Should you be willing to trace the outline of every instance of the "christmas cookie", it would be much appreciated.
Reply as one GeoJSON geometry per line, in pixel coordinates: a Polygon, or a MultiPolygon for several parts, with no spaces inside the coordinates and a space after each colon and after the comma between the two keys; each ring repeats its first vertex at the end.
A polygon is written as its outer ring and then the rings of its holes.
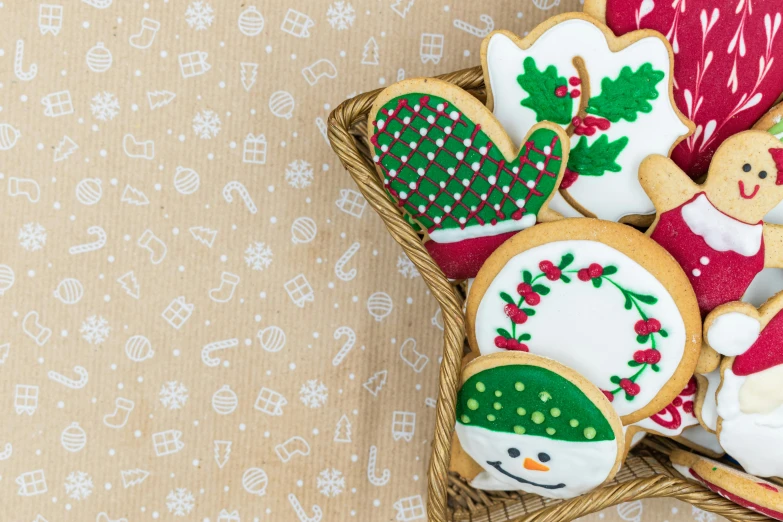
{"type": "Polygon", "coordinates": [[[777,520],[783,520],[783,493],[779,486],[739,471],[724,464],[695,454],[678,450],[671,453],[671,461],[675,469],[686,478],[699,483],[723,497],[737,504],[777,520]]]}
{"type": "Polygon", "coordinates": [[[724,456],[725,452],[721,446],[715,434],[706,430],[701,426],[697,425],[687,429],[679,436],[673,439],[687,447],[697,451],[707,456],[714,458],[720,458],[724,456]]]}
{"type": "Polygon", "coordinates": [[[659,412],[632,425],[647,432],[668,437],[676,437],[681,435],[683,431],[699,424],[694,411],[694,405],[697,392],[697,383],[696,378],[692,377],[686,386],[673,401],[659,412]]]}
{"type": "Polygon", "coordinates": [[[561,192],[567,201],[554,199],[553,208],[567,215],[574,215],[569,205],[585,215],[603,219],[649,225],[651,219],[640,216],[654,214],[654,207],[638,182],[638,167],[645,157],[654,153],[668,155],[673,147],[692,132],[691,124],[676,108],[671,96],[673,59],[670,44],[660,35],[652,31],[639,31],[617,39],[606,26],[582,14],[570,13],[550,18],[521,39],[507,31],[492,32],[482,44],[482,61],[488,94],[487,104],[514,141],[520,141],[537,122],[548,121],[561,125],[571,138],[571,150],[561,192]]]}
{"type": "Polygon", "coordinates": [[[749,1],[727,0],[585,0],[585,11],[605,23],[618,35],[631,34],[639,29],[650,29],[661,32],[671,43],[675,54],[674,69],[674,99],[682,112],[697,125],[696,132],[673,151],[672,158],[681,168],[695,179],[707,171],[712,155],[728,137],[750,128],[775,102],[781,92],[783,83],[783,32],[781,28],[781,0],[757,0],[749,1]]]}
{"type": "Polygon", "coordinates": [[[424,243],[430,254],[449,279],[473,278],[485,260],[500,244],[518,231],[544,221],[561,218],[559,214],[548,209],[548,203],[557,191],[568,159],[567,136],[561,128],[547,122],[530,128],[513,142],[487,108],[467,92],[451,84],[433,79],[411,79],[394,85],[381,92],[373,106],[368,127],[375,162],[389,196],[409,216],[427,232],[429,239],[424,243]]]}
{"type": "Polygon", "coordinates": [[[695,183],[671,160],[662,156],[650,156],[642,163],[639,174],[642,185],[654,202],[657,212],[656,220],[647,232],[650,237],[664,247],[683,267],[697,295],[701,312],[705,315],[720,304],[741,299],[754,277],[766,267],[783,267],[783,227],[763,223],[763,216],[783,199],[783,145],[767,132],[753,130],[741,133],[726,140],[714,155],[706,181],[701,185],[695,183]]]}
{"type": "Polygon", "coordinates": [[[468,337],[471,349],[482,354],[512,351],[526,351],[554,359],[581,373],[603,391],[622,418],[624,424],[632,424],[659,412],[677,397],[693,374],[701,346],[701,323],[695,297],[681,268],[660,246],[631,227],[610,222],[581,218],[542,224],[519,233],[498,249],[487,261],[475,280],[468,297],[466,314],[468,337]]]}
{"type": "Polygon", "coordinates": [[[721,446],[749,473],[763,477],[783,475],[783,453],[779,450],[783,444],[783,329],[783,293],[779,293],[758,310],[748,303],[730,303],[717,308],[706,318],[704,329],[707,343],[726,357],[721,364],[721,382],[717,394],[717,433],[721,446]]]}
{"type": "Polygon", "coordinates": [[[624,441],[621,421],[603,394],[593,385],[576,372],[552,360],[523,353],[504,353],[479,357],[465,367],[456,405],[456,432],[463,453],[454,456],[469,457],[482,468],[482,472],[468,478],[472,487],[487,490],[520,490],[550,498],[571,498],[590,491],[613,477],[619,468],[624,450],[624,441]]]}

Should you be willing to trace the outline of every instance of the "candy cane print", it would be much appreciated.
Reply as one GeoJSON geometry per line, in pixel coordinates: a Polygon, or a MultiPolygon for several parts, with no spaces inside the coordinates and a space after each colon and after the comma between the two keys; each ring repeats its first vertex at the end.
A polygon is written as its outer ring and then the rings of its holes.
{"type": "Polygon", "coordinates": [[[389,469],[384,469],[380,477],[376,476],[376,463],[378,450],[376,446],[370,446],[369,459],[367,470],[367,476],[369,481],[372,485],[380,487],[385,485],[389,482],[391,473],[390,473],[389,469]]]}
{"type": "Polygon", "coordinates": [[[33,63],[30,66],[28,71],[23,71],[24,40],[19,39],[16,43],[16,47],[14,63],[14,72],[17,77],[18,78],[23,81],[31,81],[37,74],[37,65],[33,63]]]}
{"type": "Polygon", "coordinates": [[[230,204],[233,200],[232,191],[236,191],[251,214],[256,214],[258,210],[247,189],[243,184],[238,181],[232,181],[226,184],[222,192],[224,199],[230,204]]]}
{"type": "Polygon", "coordinates": [[[355,345],[356,339],[356,334],[352,329],[346,326],[342,326],[335,329],[334,336],[335,340],[339,340],[343,336],[349,336],[339,351],[334,357],[332,361],[333,366],[339,366],[355,345]]]}
{"type": "Polygon", "coordinates": [[[72,389],[80,389],[85,387],[88,381],[88,372],[84,367],[78,366],[74,366],[73,371],[75,373],[79,376],[78,380],[70,378],[58,372],[52,370],[47,373],[49,379],[72,389]]]}
{"type": "Polygon", "coordinates": [[[89,243],[74,246],[69,248],[69,253],[72,255],[76,255],[98,250],[104,247],[107,241],[107,237],[106,233],[102,227],[96,225],[88,227],[87,234],[91,236],[97,236],[96,240],[89,243]]]}
{"type": "Polygon", "coordinates": [[[11,457],[12,453],[12,447],[11,443],[5,443],[4,448],[2,452],[0,452],[0,461],[6,460],[11,457]]]}
{"type": "Polygon", "coordinates": [[[353,268],[347,272],[343,271],[345,266],[360,248],[360,243],[354,242],[344,254],[340,257],[335,265],[335,273],[338,278],[344,281],[349,281],[355,278],[357,274],[357,269],[353,268]]]}
{"type": "Polygon", "coordinates": [[[322,509],[317,505],[313,505],[312,509],[313,511],[313,516],[309,517],[299,502],[295,494],[289,492],[288,499],[296,514],[301,522],[319,522],[322,518],[322,509]]]}
{"type": "Polygon", "coordinates": [[[474,36],[482,38],[486,37],[494,28],[494,21],[489,15],[483,14],[478,17],[484,23],[484,28],[481,28],[458,19],[454,20],[453,24],[456,28],[464,31],[474,36]]]}
{"type": "Polygon", "coordinates": [[[201,355],[202,362],[209,367],[215,367],[219,365],[221,361],[221,358],[212,356],[211,353],[218,351],[238,347],[240,342],[236,338],[213,342],[206,345],[202,348],[201,355]]]}

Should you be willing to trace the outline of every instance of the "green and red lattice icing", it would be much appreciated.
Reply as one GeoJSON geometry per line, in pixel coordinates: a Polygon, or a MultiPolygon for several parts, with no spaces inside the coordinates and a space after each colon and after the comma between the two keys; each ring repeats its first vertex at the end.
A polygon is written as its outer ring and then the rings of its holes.
{"type": "Polygon", "coordinates": [[[530,135],[516,158],[505,158],[490,136],[449,100],[429,94],[410,93],[389,100],[377,113],[371,140],[375,152],[374,160],[383,173],[385,186],[392,199],[429,232],[452,229],[463,230],[472,226],[495,225],[503,221],[529,219],[533,225],[540,209],[557,187],[562,160],[562,144],[557,134],[549,129],[538,129],[530,135]]]}
{"type": "Polygon", "coordinates": [[[575,260],[573,254],[564,254],[557,265],[549,260],[542,260],[538,266],[540,272],[535,274],[527,270],[522,271],[522,281],[516,288],[517,299],[505,291],[500,293],[501,299],[506,302],[503,311],[510,321],[510,329],[497,328],[498,335],[494,341],[496,348],[508,350],[529,352],[529,347],[524,343],[532,340],[531,334],[522,331],[525,323],[537,313],[535,309],[554,289],[544,283],[552,284],[558,282],[569,285],[573,282],[570,274],[576,276],[577,284],[590,284],[596,289],[600,289],[606,283],[617,290],[625,301],[624,309],[637,311],[639,317],[629,335],[634,335],[637,347],[628,363],[632,373],[626,376],[612,375],[609,380],[614,385],[613,389],[601,389],[609,400],[613,402],[617,393],[624,391],[625,400],[631,401],[642,390],[637,381],[647,369],[658,372],[661,353],[657,348],[656,336],[667,337],[668,333],[657,319],[651,316],[641,305],[653,306],[658,302],[657,298],[651,295],[637,293],[627,289],[610,277],[618,273],[618,267],[611,265],[603,266],[594,262],[580,268],[570,268],[575,260]]]}
{"type": "Polygon", "coordinates": [[[650,113],[653,108],[649,101],[658,98],[657,84],[664,79],[666,73],[654,69],[650,63],[644,63],[635,72],[628,65],[622,68],[617,78],[601,78],[601,94],[590,98],[590,77],[582,59],[575,58],[574,63],[579,75],[566,78],[560,74],[555,66],[550,65],[541,71],[532,56],[523,61],[523,72],[516,79],[528,96],[519,103],[535,112],[537,121],[550,121],[567,127],[569,135],[576,135],[580,138],[572,148],[561,188],[568,188],[580,175],[593,176],[602,176],[607,172],[619,172],[623,170],[616,160],[629,143],[628,137],[623,137],[610,141],[606,134],[598,134],[609,130],[613,124],[623,120],[634,123],[640,113],[650,113]],[[574,101],[581,97],[581,102],[575,113],[574,101]],[[597,135],[596,139],[590,144],[588,138],[597,135]]]}

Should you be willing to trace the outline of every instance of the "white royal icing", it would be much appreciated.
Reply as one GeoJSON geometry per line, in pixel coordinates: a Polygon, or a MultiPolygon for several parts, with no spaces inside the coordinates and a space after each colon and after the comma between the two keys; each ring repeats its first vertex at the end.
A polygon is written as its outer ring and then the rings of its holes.
{"type": "Polygon", "coordinates": [[[755,307],[759,307],[771,297],[783,290],[783,270],[776,268],[766,268],[756,275],[742,299],[745,302],[752,303],[755,307]]]}
{"type": "Polygon", "coordinates": [[[712,323],[707,333],[707,341],[710,347],[725,356],[735,356],[743,354],[757,339],[761,330],[761,325],[756,319],[739,312],[728,312],[717,317],[712,323]]]}
{"type": "Polygon", "coordinates": [[[716,394],[721,381],[720,368],[704,375],[708,383],[708,386],[704,396],[704,400],[701,407],[701,419],[709,430],[713,432],[717,431],[717,409],[716,394]]]}
{"type": "Polygon", "coordinates": [[[783,407],[779,407],[767,413],[745,413],[741,398],[742,389],[750,377],[736,376],[731,369],[724,371],[722,385],[717,398],[718,405],[717,411],[722,421],[718,437],[721,445],[748,473],[763,477],[783,475],[783,452],[779,451],[783,444],[783,407]]]}
{"type": "Polygon", "coordinates": [[[477,488],[491,490],[520,490],[546,497],[559,499],[572,498],[587,492],[602,484],[614,469],[617,458],[618,440],[591,442],[575,442],[555,440],[544,437],[492,431],[478,426],[467,426],[457,422],[456,430],[460,443],[465,452],[484,469],[470,484],[477,488]],[[551,485],[566,484],[562,488],[548,489],[521,483],[503,474],[486,462],[501,462],[501,467],[508,472],[538,484],[551,485]],[[537,459],[538,454],[544,452],[551,457],[545,464],[550,471],[535,471],[523,468],[525,458],[537,459]],[[509,457],[508,448],[516,448],[522,453],[516,458],[509,457]]]}
{"type": "Polygon", "coordinates": [[[535,214],[526,214],[519,220],[510,219],[493,224],[488,222],[483,225],[476,225],[467,227],[464,229],[457,228],[443,229],[436,229],[429,233],[431,239],[439,243],[451,243],[473,238],[498,235],[503,233],[520,231],[531,227],[536,224],[537,218],[535,214]]]}
{"type": "Polygon", "coordinates": [[[683,219],[693,233],[703,238],[706,243],[715,251],[722,252],[732,251],[744,256],[750,257],[758,253],[762,242],[763,224],[753,225],[734,219],[715,208],[704,194],[700,194],[694,201],[685,205],[681,210],[683,219]]]}
{"type": "MultiPolygon", "coordinates": [[[[665,72],[665,77],[657,85],[659,97],[650,101],[653,108],[652,113],[639,113],[636,122],[620,121],[612,124],[608,131],[599,133],[588,139],[590,144],[601,135],[606,135],[612,142],[624,136],[629,137],[629,143],[619,156],[617,162],[624,169],[620,173],[607,172],[602,176],[582,176],[567,190],[577,202],[600,218],[615,221],[629,214],[654,214],[655,208],[638,181],[638,168],[644,158],[655,153],[667,156],[674,143],[688,132],[688,128],[681,122],[670,100],[669,85],[671,80],[668,48],[660,38],[646,36],[618,53],[611,52],[601,30],[591,23],[583,20],[573,19],[557,24],[542,34],[528,50],[522,50],[504,34],[497,34],[491,37],[487,49],[487,68],[494,100],[494,113],[514,142],[519,143],[536,121],[535,112],[519,103],[527,95],[517,82],[525,57],[532,56],[541,70],[555,64],[560,75],[567,78],[578,75],[572,61],[575,56],[583,57],[591,79],[591,96],[598,96],[601,91],[601,78],[617,78],[622,68],[627,65],[636,71],[643,63],[649,63],[657,70],[665,72]]],[[[574,136],[571,141],[573,147],[580,141],[574,136]]],[[[579,103],[575,100],[573,117],[578,109],[579,103]]]]}
{"type": "MultiPolygon", "coordinates": [[[[589,282],[581,282],[575,274],[568,274],[572,283],[553,282],[543,278],[539,281],[552,290],[534,307],[536,314],[518,328],[532,335],[532,341],[526,342],[532,353],[552,358],[581,373],[600,388],[610,390],[616,387],[609,381],[612,375],[626,376],[631,374],[628,363],[641,345],[636,344],[635,324],[639,319],[638,312],[624,309],[624,298],[618,289],[608,283],[597,289],[589,282]]],[[[668,337],[656,336],[657,347],[662,355],[658,373],[648,369],[637,382],[642,389],[632,402],[618,396],[612,404],[622,417],[646,407],[672,377],[682,358],[686,343],[684,323],[674,300],[664,286],[643,267],[624,254],[602,243],[583,240],[553,242],[530,249],[511,258],[488,286],[478,307],[475,320],[477,344],[482,355],[502,351],[493,344],[499,328],[509,329],[510,321],[503,311],[505,303],[500,296],[501,291],[517,296],[516,289],[524,269],[538,274],[540,261],[549,260],[557,264],[564,254],[571,253],[576,259],[568,269],[586,268],[590,263],[616,266],[620,270],[611,278],[635,293],[656,295],[658,302],[654,305],[641,305],[667,329],[668,337]]]]}
{"type": "Polygon", "coordinates": [[[683,438],[697,446],[710,451],[713,453],[721,455],[725,453],[718,440],[715,434],[710,432],[699,426],[694,426],[684,431],[681,436],[683,438]]]}

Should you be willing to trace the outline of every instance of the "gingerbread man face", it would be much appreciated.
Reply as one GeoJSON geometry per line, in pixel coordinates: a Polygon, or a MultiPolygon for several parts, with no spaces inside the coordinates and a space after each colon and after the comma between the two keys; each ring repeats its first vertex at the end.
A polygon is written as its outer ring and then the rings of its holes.
{"type": "Polygon", "coordinates": [[[779,141],[770,135],[753,131],[751,140],[746,132],[733,137],[723,144],[714,156],[704,188],[710,201],[723,212],[746,223],[755,223],[759,221],[783,199],[783,150],[779,141]]]}

